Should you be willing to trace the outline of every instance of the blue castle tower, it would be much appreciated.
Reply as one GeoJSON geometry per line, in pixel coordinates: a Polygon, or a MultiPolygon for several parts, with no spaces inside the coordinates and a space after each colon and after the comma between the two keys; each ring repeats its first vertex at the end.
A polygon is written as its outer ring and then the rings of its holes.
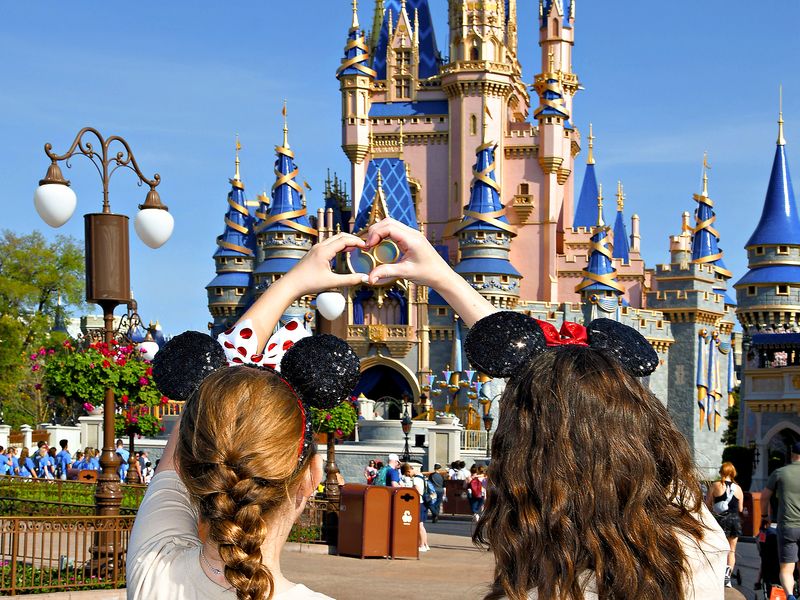
{"type": "Polygon", "coordinates": [[[236,146],[235,171],[234,177],[230,179],[231,187],[227,200],[228,208],[225,217],[225,228],[222,234],[217,237],[217,250],[213,254],[217,276],[206,286],[209,309],[213,318],[211,332],[214,336],[233,325],[253,300],[253,274],[255,255],[255,239],[253,233],[253,220],[249,212],[244,194],[244,185],[240,177],[239,142],[237,137],[236,146]]]}
{"type": "Polygon", "coordinates": [[[746,246],[749,270],[735,285],[738,304],[737,315],[744,331],[741,406],[738,434],[740,443],[744,445],[754,444],[763,457],[753,477],[752,489],[761,489],[766,480],[768,463],[767,457],[780,453],[788,463],[788,447],[800,438],[800,424],[797,417],[797,389],[800,378],[800,265],[800,224],[788,164],[781,111],[777,145],[761,217],[746,246]]]}

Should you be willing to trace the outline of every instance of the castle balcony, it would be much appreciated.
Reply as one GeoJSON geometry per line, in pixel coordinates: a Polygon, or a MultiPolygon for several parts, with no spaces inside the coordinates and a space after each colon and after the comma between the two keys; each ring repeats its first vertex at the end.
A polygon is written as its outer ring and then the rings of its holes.
{"type": "Polygon", "coordinates": [[[414,327],[409,325],[370,324],[372,325],[348,325],[347,332],[347,341],[359,356],[366,356],[371,345],[383,347],[392,358],[400,359],[405,357],[417,341],[416,333],[414,327]]]}
{"type": "MultiPolygon", "coordinates": [[[[748,408],[754,412],[771,413],[795,413],[800,415],[800,365],[790,363],[784,367],[771,366],[759,367],[748,359],[743,371],[742,394],[748,408]]],[[[780,359],[776,364],[781,364],[780,359]]]]}

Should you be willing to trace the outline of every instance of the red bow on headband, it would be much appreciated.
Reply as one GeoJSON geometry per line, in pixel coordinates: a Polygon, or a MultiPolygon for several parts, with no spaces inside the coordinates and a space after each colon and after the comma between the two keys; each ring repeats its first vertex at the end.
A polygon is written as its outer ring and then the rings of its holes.
{"type": "Polygon", "coordinates": [[[548,347],[573,344],[588,346],[588,338],[587,329],[582,325],[572,322],[565,321],[562,325],[560,331],[556,329],[554,325],[545,321],[536,320],[544,334],[546,341],[548,347]]]}

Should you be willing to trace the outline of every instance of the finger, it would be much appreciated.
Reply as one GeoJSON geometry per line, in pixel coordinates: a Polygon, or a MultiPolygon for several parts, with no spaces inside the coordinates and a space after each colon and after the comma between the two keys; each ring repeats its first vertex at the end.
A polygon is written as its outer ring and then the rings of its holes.
{"type": "Polygon", "coordinates": [[[392,219],[385,219],[372,226],[368,232],[367,243],[369,247],[375,246],[388,237],[395,241],[405,252],[414,234],[419,232],[399,222],[392,219]]]}
{"type": "Polygon", "coordinates": [[[368,275],[359,273],[351,274],[343,274],[333,273],[333,282],[331,287],[348,286],[355,286],[369,282],[368,281],[368,275]]]}
{"type": "Polygon", "coordinates": [[[365,247],[366,243],[363,239],[355,235],[343,232],[341,232],[323,241],[321,244],[325,246],[337,247],[337,252],[349,247],[365,247]]]}
{"type": "Polygon", "coordinates": [[[369,284],[374,285],[384,280],[402,278],[405,270],[403,263],[394,263],[390,264],[383,264],[376,267],[369,273],[369,284]]]}

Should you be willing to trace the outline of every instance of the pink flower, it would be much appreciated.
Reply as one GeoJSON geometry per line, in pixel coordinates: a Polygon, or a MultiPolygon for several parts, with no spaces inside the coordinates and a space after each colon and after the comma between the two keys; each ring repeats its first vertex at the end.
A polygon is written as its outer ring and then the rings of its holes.
{"type": "Polygon", "coordinates": [[[141,348],[140,347],[139,352],[143,354],[147,352],[146,348],[141,348]]]}
{"type": "Polygon", "coordinates": [[[326,413],[325,418],[326,421],[330,421],[332,419],[332,415],[330,413],[326,413]]]}
{"type": "Polygon", "coordinates": [[[163,404],[167,404],[169,402],[169,398],[166,396],[162,396],[160,401],[162,405],[163,404]]]}
{"type": "Polygon", "coordinates": [[[138,418],[135,416],[131,416],[130,421],[131,424],[137,424],[138,422],[138,418]]]}
{"type": "Polygon", "coordinates": [[[88,412],[90,412],[94,410],[96,408],[91,403],[87,402],[83,404],[83,408],[88,412]]]}
{"type": "Polygon", "coordinates": [[[38,383],[33,387],[37,390],[41,390],[43,386],[41,383],[38,383]]]}
{"type": "Polygon", "coordinates": [[[146,377],[143,376],[139,378],[139,385],[143,387],[147,385],[148,385],[149,381],[146,377]]]}
{"type": "Polygon", "coordinates": [[[165,427],[163,426],[161,426],[160,429],[161,432],[164,432],[165,431],[165,427]]]}
{"type": "Polygon", "coordinates": [[[35,372],[41,369],[41,365],[37,364],[34,364],[31,369],[34,373],[35,372]]]}
{"type": "Polygon", "coordinates": [[[46,353],[46,349],[42,347],[42,348],[39,349],[38,353],[40,356],[44,356],[46,353]]]}
{"type": "Polygon", "coordinates": [[[121,398],[122,403],[125,405],[127,405],[129,401],[129,399],[128,395],[123,395],[121,398]]]}
{"type": "Polygon", "coordinates": [[[148,367],[145,372],[146,376],[152,376],[153,372],[153,371],[152,367],[148,367]]]}
{"type": "Polygon", "coordinates": [[[336,431],[336,435],[341,437],[342,435],[343,437],[343,431],[341,429],[337,429],[336,431]]]}
{"type": "Polygon", "coordinates": [[[55,350],[53,349],[49,349],[48,351],[48,355],[53,355],[55,354],[55,350]]]}
{"type": "Polygon", "coordinates": [[[89,365],[91,369],[94,369],[95,368],[95,364],[92,362],[93,363],[89,363],[91,364],[89,365]]]}
{"type": "Polygon", "coordinates": [[[110,367],[110,363],[108,360],[104,360],[102,363],[102,367],[104,368],[108,368],[110,367]]]}
{"type": "Polygon", "coordinates": [[[34,354],[31,354],[29,358],[30,358],[31,361],[33,361],[37,360],[38,356],[35,352],[34,354]]]}
{"type": "Polygon", "coordinates": [[[121,358],[117,360],[117,362],[118,366],[123,367],[126,365],[126,359],[122,358],[121,358]]]}

